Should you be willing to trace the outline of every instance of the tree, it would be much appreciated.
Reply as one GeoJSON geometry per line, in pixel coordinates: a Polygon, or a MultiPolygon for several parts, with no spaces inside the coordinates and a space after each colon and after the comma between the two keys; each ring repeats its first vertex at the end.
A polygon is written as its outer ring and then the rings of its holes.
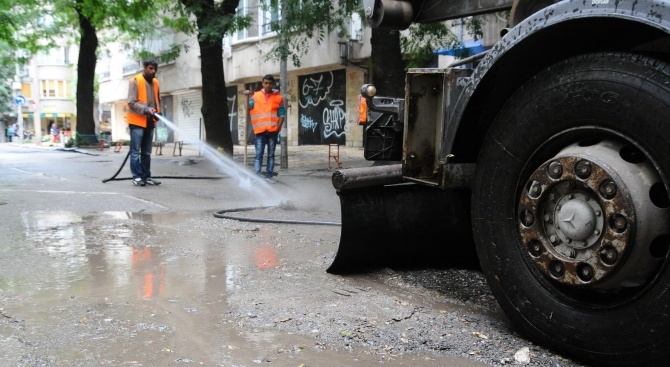
{"type": "Polygon", "coordinates": [[[196,32],[199,46],[200,46],[203,106],[201,110],[203,117],[206,134],[206,142],[212,146],[222,148],[224,153],[233,155],[233,145],[228,116],[228,105],[219,101],[227,99],[222,57],[223,53],[222,39],[226,33],[231,32],[239,28],[248,26],[248,19],[235,15],[240,0],[225,0],[221,1],[209,0],[179,0],[182,8],[172,7],[172,13],[186,16],[173,20],[170,24],[178,30],[189,33],[196,32]],[[186,21],[189,15],[193,15],[195,19],[195,25],[186,21]]]}
{"type": "Polygon", "coordinates": [[[77,89],[76,96],[77,118],[77,134],[90,137],[95,141],[95,122],[93,113],[95,84],[95,72],[97,60],[97,54],[100,43],[98,32],[112,30],[111,34],[140,37],[151,31],[146,25],[156,24],[159,17],[155,10],[153,0],[138,0],[130,2],[118,0],[52,0],[61,25],[60,30],[65,31],[74,28],[79,37],[79,53],[77,73],[77,89]]]}
{"type": "Polygon", "coordinates": [[[46,8],[42,3],[32,0],[18,2],[10,0],[0,0],[0,113],[12,111],[16,108],[13,102],[13,88],[12,83],[15,79],[17,69],[27,61],[31,55],[42,49],[49,48],[51,44],[45,36],[52,34],[54,28],[52,23],[43,21],[46,8]]]}
{"type": "Polygon", "coordinates": [[[15,72],[13,55],[7,51],[11,49],[6,42],[0,40],[0,116],[8,112],[12,111],[13,107],[12,102],[12,83],[15,72]]]}

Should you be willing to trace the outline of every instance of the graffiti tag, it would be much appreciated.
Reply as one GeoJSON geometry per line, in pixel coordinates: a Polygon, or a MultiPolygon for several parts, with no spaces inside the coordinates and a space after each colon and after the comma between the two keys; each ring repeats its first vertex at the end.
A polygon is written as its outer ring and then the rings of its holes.
{"type": "Polygon", "coordinates": [[[330,102],[330,108],[324,108],[323,113],[324,132],[323,133],[325,138],[327,138],[333,135],[339,137],[345,134],[346,117],[346,113],[342,107],[345,103],[341,100],[334,100],[330,102]]]}

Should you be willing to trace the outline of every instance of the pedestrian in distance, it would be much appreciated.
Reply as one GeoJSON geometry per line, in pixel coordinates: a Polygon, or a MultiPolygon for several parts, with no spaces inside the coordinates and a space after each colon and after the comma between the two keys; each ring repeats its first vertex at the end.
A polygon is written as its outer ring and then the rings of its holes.
{"type": "Polygon", "coordinates": [[[59,142],[59,131],[58,127],[56,123],[53,123],[51,126],[50,134],[52,135],[52,142],[57,143],[59,142]]]}
{"type": "Polygon", "coordinates": [[[160,185],[160,181],[153,179],[151,175],[151,152],[155,125],[157,121],[155,114],[160,112],[160,96],[159,83],[156,77],[158,62],[153,59],[144,59],[143,64],[143,71],[129,80],[127,115],[126,115],[130,131],[130,168],[133,179],[133,184],[137,186],[154,185],[160,185]]]}
{"type": "Polygon", "coordinates": [[[280,133],[286,114],[284,99],[278,90],[274,89],[275,81],[274,77],[268,74],[263,77],[262,82],[262,89],[253,93],[246,89],[244,93],[247,97],[247,106],[250,113],[251,121],[255,137],[255,149],[254,170],[257,175],[261,175],[261,168],[266,145],[267,147],[267,162],[265,175],[268,182],[275,183],[274,177],[274,169],[275,151],[278,135],[280,133]]]}

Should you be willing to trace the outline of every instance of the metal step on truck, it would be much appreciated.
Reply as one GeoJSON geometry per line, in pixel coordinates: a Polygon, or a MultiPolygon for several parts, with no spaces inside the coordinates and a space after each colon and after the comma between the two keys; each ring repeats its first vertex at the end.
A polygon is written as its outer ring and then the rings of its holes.
{"type": "Polygon", "coordinates": [[[444,266],[474,259],[485,275],[495,297],[516,328],[532,340],[591,365],[618,366],[665,366],[670,364],[670,78],[670,2],[654,0],[581,0],[577,1],[491,0],[363,0],[365,13],[371,26],[405,29],[413,22],[434,22],[511,9],[509,27],[491,49],[466,61],[479,61],[473,70],[457,65],[443,69],[410,69],[403,98],[377,96],[374,85],[364,85],[361,91],[370,112],[365,131],[364,150],[366,159],[400,163],[336,171],[332,179],[341,201],[342,231],[338,253],[328,272],[343,274],[386,266],[444,266]]]}

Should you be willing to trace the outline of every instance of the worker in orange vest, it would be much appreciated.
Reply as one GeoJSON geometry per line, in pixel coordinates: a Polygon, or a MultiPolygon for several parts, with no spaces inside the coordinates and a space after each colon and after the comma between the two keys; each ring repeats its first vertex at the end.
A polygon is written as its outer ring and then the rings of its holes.
{"type": "Polygon", "coordinates": [[[275,183],[274,176],[274,168],[275,150],[278,136],[281,130],[286,114],[284,99],[278,90],[274,89],[275,84],[275,80],[273,76],[268,74],[263,77],[262,82],[262,89],[253,93],[247,89],[244,93],[247,97],[247,104],[251,119],[253,129],[255,136],[255,148],[256,152],[254,162],[254,169],[256,174],[260,175],[265,147],[267,144],[267,162],[265,175],[268,182],[275,183]]]}
{"type": "Polygon", "coordinates": [[[161,182],[151,177],[151,153],[155,124],[157,120],[155,114],[160,112],[160,94],[159,85],[156,75],[158,62],[153,59],[144,59],[143,64],[143,71],[131,78],[129,82],[127,114],[126,116],[130,131],[130,168],[133,178],[133,184],[137,186],[154,185],[160,185],[161,182]]]}

